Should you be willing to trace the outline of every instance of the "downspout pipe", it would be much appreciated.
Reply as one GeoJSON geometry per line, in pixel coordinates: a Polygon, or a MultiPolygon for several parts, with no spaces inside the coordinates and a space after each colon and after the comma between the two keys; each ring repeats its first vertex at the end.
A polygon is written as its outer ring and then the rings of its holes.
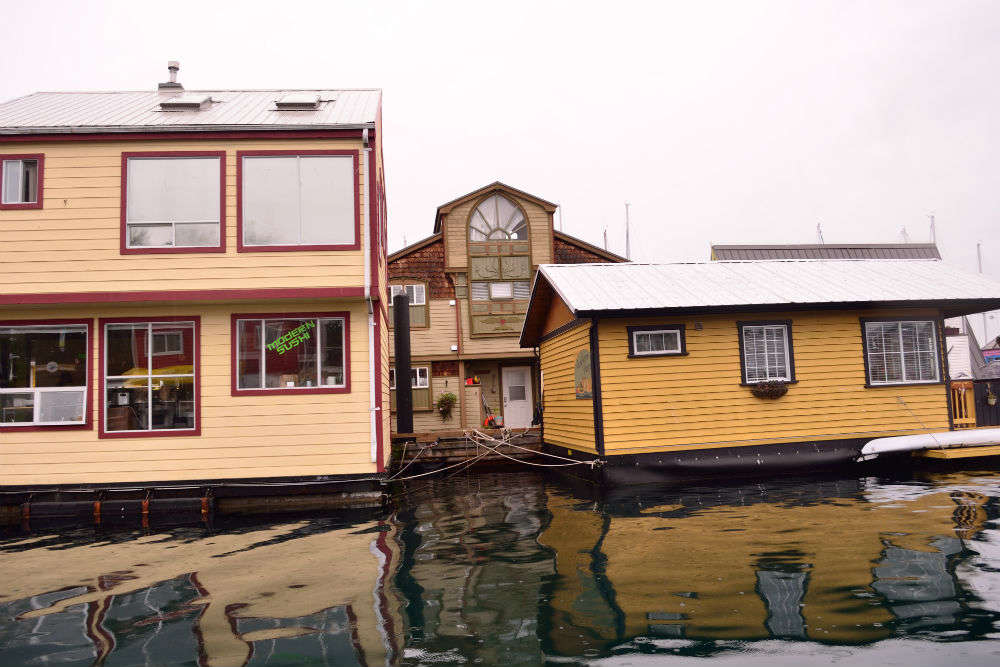
{"type": "Polygon", "coordinates": [[[873,439],[863,446],[857,461],[860,462],[874,459],[883,454],[887,454],[937,449],[958,448],[1000,444],[1000,428],[990,428],[986,429],[973,429],[873,439]]]}
{"type": "MultiPolygon", "coordinates": [[[[370,462],[377,462],[378,458],[377,417],[378,418],[376,402],[377,369],[375,362],[375,310],[371,290],[371,276],[376,267],[371,266],[372,228],[370,204],[370,194],[366,185],[365,195],[362,199],[364,227],[363,235],[364,294],[367,306],[368,340],[370,439],[370,462]]],[[[369,130],[365,128],[362,133],[362,168],[365,179],[370,183],[369,173],[370,163],[369,155],[371,150],[369,130]]]]}

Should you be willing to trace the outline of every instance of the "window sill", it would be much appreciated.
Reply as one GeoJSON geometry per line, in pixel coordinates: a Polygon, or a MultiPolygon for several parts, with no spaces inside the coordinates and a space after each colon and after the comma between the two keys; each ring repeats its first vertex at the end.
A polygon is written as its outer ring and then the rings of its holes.
{"type": "Polygon", "coordinates": [[[8,431],[16,431],[20,432],[33,431],[66,430],[93,430],[93,424],[91,422],[78,424],[64,424],[66,425],[56,424],[42,425],[30,424],[16,425],[12,423],[9,425],[0,425],[0,433],[8,431]]]}
{"type": "Polygon", "coordinates": [[[238,244],[238,252],[242,253],[253,252],[286,252],[309,251],[355,251],[360,250],[360,243],[357,241],[351,244],[304,245],[251,245],[238,244]]]}
{"type": "Polygon", "coordinates": [[[201,431],[200,426],[192,429],[169,429],[142,431],[114,431],[108,432],[102,430],[99,434],[99,438],[103,439],[114,438],[137,438],[160,437],[176,437],[201,436],[201,431]]]}
{"type": "Polygon", "coordinates": [[[0,210],[39,210],[43,208],[42,202],[34,202],[32,203],[14,203],[0,204],[0,210]]]}
{"type": "Polygon", "coordinates": [[[779,382],[787,384],[797,384],[799,381],[796,379],[792,379],[790,380],[771,380],[755,382],[751,382],[741,381],[740,386],[750,387],[767,382],[779,382]]]}
{"type": "Polygon", "coordinates": [[[231,390],[231,396],[261,396],[284,395],[307,394],[341,394],[350,393],[350,386],[342,387],[306,387],[263,389],[235,389],[231,390]]]}
{"type": "Polygon", "coordinates": [[[194,254],[217,253],[225,253],[226,249],[224,245],[213,247],[136,247],[132,248],[124,247],[120,247],[120,254],[125,255],[164,254],[194,254]]]}
{"type": "Polygon", "coordinates": [[[685,351],[679,352],[662,352],[643,354],[628,354],[628,358],[633,359],[639,359],[655,357],[688,356],[689,353],[685,351]]]}
{"type": "Polygon", "coordinates": [[[871,388],[876,389],[885,387],[894,388],[902,387],[921,386],[942,385],[946,382],[939,380],[937,381],[907,382],[891,383],[886,383],[872,384],[868,382],[865,383],[865,388],[871,388]]]}

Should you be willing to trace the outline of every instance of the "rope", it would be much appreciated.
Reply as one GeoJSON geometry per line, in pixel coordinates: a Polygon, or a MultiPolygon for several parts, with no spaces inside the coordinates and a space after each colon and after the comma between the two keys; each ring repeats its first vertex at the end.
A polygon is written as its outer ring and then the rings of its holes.
{"type": "MultiPolygon", "coordinates": [[[[896,399],[925,430],[931,430],[910,408],[904,399],[900,396],[896,396],[896,399]]],[[[939,447],[944,447],[939,440],[935,437],[934,433],[927,433],[939,447]]]]}

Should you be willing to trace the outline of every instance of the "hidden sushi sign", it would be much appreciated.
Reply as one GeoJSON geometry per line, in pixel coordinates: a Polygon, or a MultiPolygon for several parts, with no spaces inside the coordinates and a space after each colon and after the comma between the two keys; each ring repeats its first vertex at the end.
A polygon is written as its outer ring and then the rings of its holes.
{"type": "Polygon", "coordinates": [[[590,351],[586,349],[580,351],[577,357],[575,365],[574,375],[575,395],[577,399],[592,399],[592,375],[590,351]]]}
{"type": "Polygon", "coordinates": [[[316,324],[315,321],[306,321],[301,325],[289,331],[274,341],[265,346],[270,351],[277,351],[279,355],[293,349],[302,343],[310,339],[310,335],[309,330],[315,328],[316,324]]]}

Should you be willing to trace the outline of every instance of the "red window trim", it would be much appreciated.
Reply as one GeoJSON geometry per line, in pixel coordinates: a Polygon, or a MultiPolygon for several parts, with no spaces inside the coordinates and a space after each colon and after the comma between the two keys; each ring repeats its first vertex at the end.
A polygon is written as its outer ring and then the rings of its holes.
{"type": "Polygon", "coordinates": [[[119,438],[175,437],[201,436],[201,395],[200,316],[163,316],[161,317],[142,317],[100,318],[98,322],[99,346],[99,380],[98,391],[101,397],[98,418],[98,437],[102,439],[119,438]],[[106,343],[105,328],[107,324],[165,322],[173,322],[176,321],[194,321],[194,360],[195,364],[194,387],[195,429],[189,429],[112,432],[106,432],[105,409],[106,393],[104,389],[106,372],[106,343]]]}
{"type": "Polygon", "coordinates": [[[72,430],[93,430],[93,397],[94,393],[93,380],[93,320],[89,319],[31,319],[29,320],[0,320],[0,326],[65,325],[85,325],[87,329],[87,345],[86,396],[85,419],[84,424],[58,425],[41,425],[7,426],[0,427],[0,433],[11,431],[23,432],[29,431],[72,430]]]}
{"type": "Polygon", "coordinates": [[[0,154],[0,183],[2,180],[3,160],[14,160],[33,159],[38,161],[38,167],[37,174],[38,186],[37,202],[29,203],[3,204],[0,197],[0,210],[22,210],[43,209],[44,179],[44,163],[45,155],[41,153],[36,153],[32,154],[0,154]]]}
{"type": "Polygon", "coordinates": [[[360,196],[359,167],[359,150],[332,149],[328,150],[256,150],[236,151],[236,181],[237,229],[237,252],[285,252],[304,251],[359,250],[361,246],[361,225],[359,200],[360,196]],[[242,162],[244,157],[279,156],[312,156],[314,155],[348,155],[353,157],[354,173],[354,197],[355,239],[352,244],[312,245],[245,246],[243,240],[242,162]]]}
{"type": "Polygon", "coordinates": [[[142,254],[183,254],[226,253],[226,151],[145,151],[143,152],[122,152],[121,165],[120,220],[120,255],[142,254]],[[220,159],[220,205],[219,220],[220,242],[218,246],[212,247],[153,247],[129,248],[127,241],[127,190],[128,158],[176,158],[178,157],[216,157],[220,159]]]}
{"type": "Polygon", "coordinates": [[[351,392],[350,315],[348,311],[332,312],[235,313],[231,314],[231,396],[254,396],[308,394],[345,394],[351,392]],[[287,319],[290,318],[344,318],[344,356],[345,362],[343,387],[282,388],[280,389],[239,389],[237,376],[238,364],[237,321],[241,319],[287,319]]]}

